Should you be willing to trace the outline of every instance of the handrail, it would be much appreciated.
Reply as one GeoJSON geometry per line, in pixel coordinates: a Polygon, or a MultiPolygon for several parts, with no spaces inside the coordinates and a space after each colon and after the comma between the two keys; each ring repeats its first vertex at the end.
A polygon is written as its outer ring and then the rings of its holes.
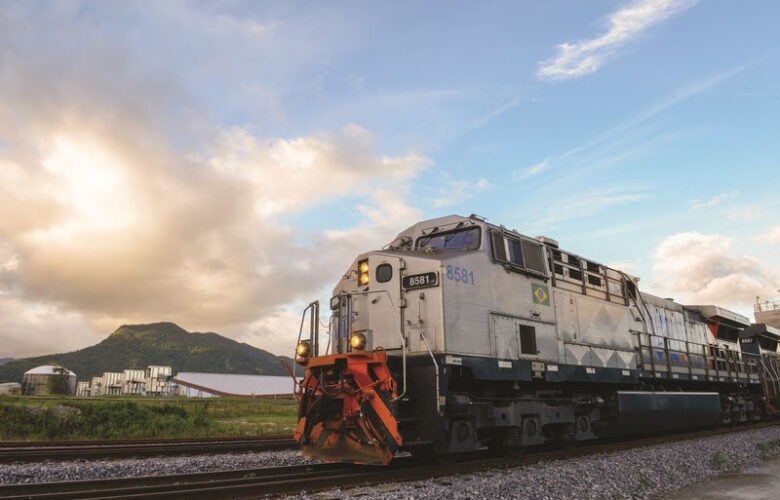
{"type": "MultiPolygon", "coordinates": [[[[650,343],[647,348],[653,350],[651,337],[663,339],[669,342],[683,342],[689,344],[688,350],[674,349],[669,348],[667,342],[664,348],[653,348],[657,351],[663,352],[668,361],[670,361],[668,353],[685,354],[687,358],[687,362],[685,366],[689,368],[698,368],[691,365],[691,355],[704,358],[706,367],[708,362],[714,361],[716,374],[720,377],[720,371],[727,370],[730,378],[732,377],[732,371],[731,369],[732,361],[735,369],[734,373],[737,378],[741,377],[739,367],[745,365],[745,361],[749,359],[756,359],[760,362],[763,355],[744,352],[739,350],[720,349],[713,355],[705,348],[714,346],[710,344],[706,344],[667,337],[646,332],[642,332],[632,331],[637,336],[647,336],[650,343]],[[702,346],[704,354],[691,353],[690,345],[698,346],[702,346]],[[726,368],[722,369],[717,366],[717,362],[726,362],[726,368]]],[[[639,340],[640,349],[646,346],[639,340]]],[[[742,370],[748,377],[751,374],[746,370],[742,370]]]]}
{"type": "Polygon", "coordinates": [[[765,372],[770,374],[772,387],[776,396],[780,392],[780,374],[778,374],[774,366],[770,363],[766,362],[765,356],[760,356],[760,362],[765,372]]]}
{"type": "MultiPolygon", "coordinates": [[[[312,320],[319,322],[318,313],[319,301],[313,301],[302,311],[301,322],[300,324],[298,337],[295,346],[295,350],[292,357],[294,361],[297,357],[297,347],[300,343],[307,311],[311,310],[312,320]],[[316,309],[317,318],[314,318],[316,309]]],[[[309,338],[310,343],[314,342],[311,348],[312,348],[318,344],[318,339],[311,338],[315,335],[318,337],[318,330],[312,331],[313,328],[310,327],[309,338]]],[[[297,380],[295,373],[297,363],[293,362],[292,374],[294,379],[297,380]]]]}
{"type": "Polygon", "coordinates": [[[754,304],[754,312],[760,312],[769,311],[780,310],[780,301],[766,301],[762,303],[758,303],[754,304]]]}
{"type": "Polygon", "coordinates": [[[439,366],[433,353],[428,343],[427,338],[422,327],[423,321],[421,317],[421,301],[424,300],[424,293],[420,293],[417,298],[418,312],[418,326],[420,334],[433,363],[435,371],[435,402],[438,415],[442,415],[440,401],[439,366]]]}

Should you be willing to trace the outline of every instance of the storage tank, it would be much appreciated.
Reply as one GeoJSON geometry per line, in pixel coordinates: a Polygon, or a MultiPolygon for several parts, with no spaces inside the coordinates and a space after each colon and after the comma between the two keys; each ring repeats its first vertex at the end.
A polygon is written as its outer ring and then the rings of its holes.
{"type": "Polygon", "coordinates": [[[74,394],[76,387],[76,374],[63,367],[55,365],[43,365],[24,372],[22,384],[22,394],[27,396],[34,395],[74,394]]]}

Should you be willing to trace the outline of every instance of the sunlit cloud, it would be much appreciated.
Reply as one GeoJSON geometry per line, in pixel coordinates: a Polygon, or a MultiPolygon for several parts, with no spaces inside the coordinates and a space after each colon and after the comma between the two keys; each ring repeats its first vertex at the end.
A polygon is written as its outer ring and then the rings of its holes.
{"type": "Polygon", "coordinates": [[[573,43],[566,42],[558,45],[556,57],[541,63],[537,73],[538,77],[551,80],[564,80],[578,77],[595,72],[608,61],[615,57],[620,48],[639,37],[647,29],[695,5],[696,0],[640,0],[614,12],[607,17],[608,30],[598,37],[573,43]]]}
{"type": "Polygon", "coordinates": [[[734,239],[718,234],[703,234],[696,232],[688,232],[672,235],[664,239],[653,252],[653,260],[651,288],[655,293],[674,298],[683,303],[690,304],[715,304],[746,312],[757,296],[768,297],[773,296],[780,278],[777,272],[753,257],[736,252],[734,239]]]}
{"type": "Polygon", "coordinates": [[[780,245],[780,225],[774,225],[761,234],[755,237],[754,240],[759,243],[767,244],[780,245]]]}
{"type": "MultiPolygon", "coordinates": [[[[273,348],[294,343],[294,325],[281,326],[284,310],[333,284],[356,253],[380,246],[420,214],[402,195],[402,187],[431,163],[425,156],[412,150],[393,155],[382,151],[382,139],[360,125],[347,123],[343,127],[304,134],[267,134],[255,123],[203,126],[209,112],[196,105],[174,76],[157,67],[146,68],[115,38],[103,44],[84,41],[79,60],[70,64],[67,50],[22,22],[17,29],[43,45],[42,50],[27,50],[28,44],[3,43],[3,64],[0,68],[0,230],[0,312],[4,319],[0,339],[5,354],[25,355],[74,349],[92,344],[121,324],[171,320],[191,331],[217,330],[239,338],[262,328],[279,328],[273,348]],[[320,203],[348,200],[357,207],[346,222],[333,220],[344,233],[337,237],[325,227],[299,227],[283,218],[315,209],[320,203]]],[[[42,14],[39,22],[71,41],[96,36],[92,27],[42,14]]],[[[239,29],[239,37],[268,35],[266,28],[218,16],[216,29],[226,35],[239,29]]]]}

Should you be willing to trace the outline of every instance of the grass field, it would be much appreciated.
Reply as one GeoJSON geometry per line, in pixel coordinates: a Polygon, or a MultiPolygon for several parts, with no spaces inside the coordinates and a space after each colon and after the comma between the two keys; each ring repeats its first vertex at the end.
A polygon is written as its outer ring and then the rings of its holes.
{"type": "Polygon", "coordinates": [[[297,402],[291,399],[209,398],[173,398],[111,397],[86,399],[63,397],[11,397],[1,396],[0,401],[0,440],[25,440],[36,441],[105,439],[168,438],[258,436],[292,435],[297,419],[297,402]]]}

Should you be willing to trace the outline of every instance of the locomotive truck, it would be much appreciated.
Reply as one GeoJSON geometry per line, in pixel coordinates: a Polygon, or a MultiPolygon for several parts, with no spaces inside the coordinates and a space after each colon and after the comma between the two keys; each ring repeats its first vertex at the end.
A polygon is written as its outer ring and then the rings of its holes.
{"type": "Polygon", "coordinates": [[[514,455],[529,447],[551,443],[566,445],[607,436],[760,420],[774,414],[780,392],[777,351],[780,332],[764,325],[752,327],[748,318],[715,305],[687,305],[639,291],[639,278],[560,248],[555,240],[545,237],[532,238],[474,215],[466,217],[452,215],[414,224],[381,249],[358,255],[332,291],[327,341],[320,331],[320,303],[312,302],[303,313],[294,361],[305,369],[298,388],[299,420],[294,434],[304,454],[328,461],[388,464],[399,450],[444,459],[494,446],[514,455]]]}

